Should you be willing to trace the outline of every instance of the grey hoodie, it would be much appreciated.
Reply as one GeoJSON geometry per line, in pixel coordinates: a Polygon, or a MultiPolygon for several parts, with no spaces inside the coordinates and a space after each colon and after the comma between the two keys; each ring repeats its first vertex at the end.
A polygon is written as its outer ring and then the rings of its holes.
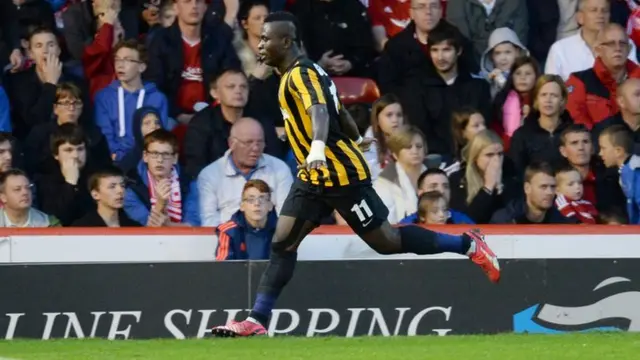
{"type": "MultiPolygon", "coordinates": [[[[485,79],[495,68],[495,67],[492,57],[492,51],[497,46],[504,43],[510,43],[521,49],[521,55],[529,56],[529,51],[522,43],[515,32],[511,28],[503,27],[494,30],[489,37],[488,47],[483,54],[481,60],[481,74],[485,79]]],[[[501,90],[504,85],[509,74],[508,70],[507,72],[503,72],[503,77],[500,79],[497,78],[491,81],[491,91],[492,99],[501,90]]]]}

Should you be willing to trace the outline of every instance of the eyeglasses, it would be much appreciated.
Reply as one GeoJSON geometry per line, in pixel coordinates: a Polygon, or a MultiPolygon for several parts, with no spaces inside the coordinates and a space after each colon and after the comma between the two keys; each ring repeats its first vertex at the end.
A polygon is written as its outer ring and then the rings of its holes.
{"type": "Polygon", "coordinates": [[[429,11],[430,12],[434,12],[440,10],[441,10],[441,6],[438,2],[434,4],[427,5],[421,4],[422,5],[413,6],[412,9],[419,12],[425,12],[429,11]]]}
{"type": "Polygon", "coordinates": [[[70,108],[74,107],[75,108],[79,108],[83,107],[83,102],[81,101],[70,101],[72,102],[66,101],[62,101],[64,102],[56,102],[55,104],[62,107],[66,108],[70,108]]]}
{"type": "Polygon", "coordinates": [[[236,137],[233,138],[245,147],[250,147],[254,146],[263,147],[265,146],[265,141],[263,140],[242,140],[236,137]]]}
{"type": "Polygon", "coordinates": [[[610,41],[606,42],[600,43],[602,44],[600,45],[611,49],[617,48],[624,49],[622,50],[629,48],[630,46],[629,42],[627,41],[610,41]]]}
{"type": "Polygon", "coordinates": [[[248,197],[243,199],[244,202],[254,205],[263,205],[270,201],[270,198],[267,196],[261,196],[259,197],[248,197]]]}
{"type": "Polygon", "coordinates": [[[175,154],[171,152],[172,153],[166,152],[158,152],[152,151],[150,152],[145,152],[150,158],[156,160],[161,158],[164,160],[172,159],[173,158],[175,154]]]}

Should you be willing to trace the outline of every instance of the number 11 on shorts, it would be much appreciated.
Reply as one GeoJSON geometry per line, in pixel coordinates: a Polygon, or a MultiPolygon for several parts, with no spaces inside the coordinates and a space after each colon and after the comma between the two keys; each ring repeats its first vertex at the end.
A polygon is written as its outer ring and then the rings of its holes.
{"type": "Polygon", "coordinates": [[[374,215],[373,214],[369,206],[364,199],[358,204],[354,204],[350,211],[354,212],[357,215],[360,222],[364,223],[367,219],[372,217],[374,215]]]}

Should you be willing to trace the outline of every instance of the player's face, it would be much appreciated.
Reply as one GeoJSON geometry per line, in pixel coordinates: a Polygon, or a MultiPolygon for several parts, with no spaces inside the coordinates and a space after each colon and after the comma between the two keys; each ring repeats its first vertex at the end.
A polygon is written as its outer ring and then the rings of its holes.
{"type": "Polygon", "coordinates": [[[265,23],[262,27],[258,49],[258,61],[270,66],[278,66],[278,65],[283,57],[284,51],[284,41],[283,37],[279,36],[276,31],[276,26],[281,26],[281,24],[273,23],[265,23]]]}
{"type": "Polygon", "coordinates": [[[124,204],[124,200],[125,184],[124,179],[120,176],[111,176],[100,179],[98,189],[92,191],[92,197],[102,205],[112,209],[122,209],[124,204]]]}
{"type": "Polygon", "coordinates": [[[553,204],[556,192],[556,181],[554,177],[544,173],[538,173],[533,176],[530,181],[525,183],[525,192],[527,199],[527,203],[540,210],[549,210],[553,204]]]}

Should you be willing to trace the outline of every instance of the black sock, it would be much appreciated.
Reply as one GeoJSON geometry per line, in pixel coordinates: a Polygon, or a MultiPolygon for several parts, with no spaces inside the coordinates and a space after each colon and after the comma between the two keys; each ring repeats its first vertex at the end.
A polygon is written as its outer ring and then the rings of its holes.
{"type": "Polygon", "coordinates": [[[465,236],[461,236],[438,233],[415,225],[399,226],[402,247],[404,252],[414,253],[419,255],[434,254],[445,252],[451,252],[465,255],[470,246],[470,240],[465,236]]]}
{"type": "Polygon", "coordinates": [[[265,327],[267,326],[269,317],[282,289],[285,287],[293,275],[297,258],[297,252],[278,251],[277,252],[271,251],[270,261],[265,271],[262,275],[258,289],[255,302],[252,310],[249,316],[261,323],[265,327]]]}

